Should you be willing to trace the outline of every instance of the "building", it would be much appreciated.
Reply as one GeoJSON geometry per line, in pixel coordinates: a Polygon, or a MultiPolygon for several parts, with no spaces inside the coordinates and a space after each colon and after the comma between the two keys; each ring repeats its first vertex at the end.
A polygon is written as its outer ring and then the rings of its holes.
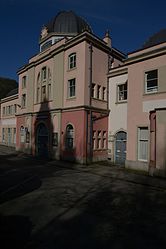
{"type": "Polygon", "coordinates": [[[89,24],[83,19],[71,11],[62,11],[55,16],[51,21],[42,28],[39,45],[40,49],[39,53],[30,59],[28,64],[19,69],[18,73],[19,77],[19,85],[18,104],[20,107],[17,111],[16,123],[17,129],[16,150],[28,153],[38,156],[59,159],[75,161],[82,163],[107,159],[108,118],[109,113],[108,100],[108,85],[107,74],[109,65],[115,66],[121,64],[124,58],[124,54],[112,47],[111,40],[108,31],[103,40],[94,35],[89,24]]]}
{"type": "Polygon", "coordinates": [[[164,29],[149,39],[140,50],[135,51],[129,54],[123,65],[116,68],[111,69],[109,74],[110,108],[111,110],[109,120],[109,148],[110,158],[117,163],[125,163],[127,168],[137,169],[147,171],[151,174],[162,175],[166,175],[166,158],[165,154],[166,148],[166,70],[166,31],[164,29]]]}
{"type": "Polygon", "coordinates": [[[14,147],[16,146],[16,118],[18,99],[18,88],[17,88],[10,91],[5,98],[1,99],[0,110],[1,115],[0,121],[1,119],[0,128],[0,140],[2,145],[4,145],[14,147]]]}

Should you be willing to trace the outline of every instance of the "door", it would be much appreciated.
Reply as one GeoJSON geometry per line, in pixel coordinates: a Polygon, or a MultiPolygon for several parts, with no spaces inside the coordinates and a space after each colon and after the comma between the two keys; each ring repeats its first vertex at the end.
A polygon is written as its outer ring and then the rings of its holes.
{"type": "Polygon", "coordinates": [[[39,124],[37,128],[36,135],[36,152],[37,156],[44,158],[48,158],[48,130],[46,126],[42,123],[43,124],[39,124]]]}
{"type": "Polygon", "coordinates": [[[126,132],[121,131],[116,134],[115,147],[115,163],[123,165],[124,163],[125,165],[126,155],[126,144],[127,136],[126,132]]]}

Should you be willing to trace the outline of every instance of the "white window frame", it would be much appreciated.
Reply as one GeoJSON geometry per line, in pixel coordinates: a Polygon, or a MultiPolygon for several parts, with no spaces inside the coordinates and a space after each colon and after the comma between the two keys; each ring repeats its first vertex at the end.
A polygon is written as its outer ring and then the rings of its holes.
{"type": "Polygon", "coordinates": [[[94,83],[92,83],[91,93],[91,97],[94,98],[96,97],[96,84],[94,83]]]}
{"type": "Polygon", "coordinates": [[[138,127],[138,160],[141,161],[146,162],[148,161],[149,141],[149,130],[147,126],[142,126],[144,127],[138,127]],[[140,156],[143,155],[143,152],[140,150],[144,149],[145,147],[147,152],[145,156],[140,156]],[[145,130],[144,131],[146,130],[147,134],[146,133],[147,137],[142,135],[144,134],[142,133],[141,135],[141,131],[145,130]]]}
{"type": "Polygon", "coordinates": [[[101,85],[97,85],[97,99],[101,99],[101,85]]]}
{"type": "Polygon", "coordinates": [[[69,80],[68,81],[68,95],[67,93],[68,97],[68,98],[72,98],[76,96],[76,79],[74,78],[69,80]]]}
{"type": "Polygon", "coordinates": [[[127,101],[127,92],[128,90],[127,85],[127,81],[123,83],[117,85],[117,100],[118,102],[122,102],[127,101]],[[125,88],[126,85],[126,90],[125,88]],[[121,88],[123,89],[120,89],[121,88]]]}
{"type": "Polygon", "coordinates": [[[65,144],[66,149],[71,150],[74,148],[74,128],[72,124],[68,124],[66,127],[66,138],[65,141],[66,139],[65,144]]]}
{"type": "Polygon", "coordinates": [[[148,94],[154,93],[158,92],[158,70],[156,69],[148,71],[145,72],[145,93],[148,94]],[[156,85],[152,87],[148,87],[148,83],[152,82],[153,81],[155,82],[156,80],[156,85]],[[154,71],[157,75],[157,76],[153,78],[153,77],[149,79],[148,78],[148,74],[150,78],[150,74],[153,73],[154,71]]]}
{"type": "Polygon", "coordinates": [[[72,69],[76,68],[76,53],[73,53],[69,55],[68,58],[68,69],[72,69]]]}

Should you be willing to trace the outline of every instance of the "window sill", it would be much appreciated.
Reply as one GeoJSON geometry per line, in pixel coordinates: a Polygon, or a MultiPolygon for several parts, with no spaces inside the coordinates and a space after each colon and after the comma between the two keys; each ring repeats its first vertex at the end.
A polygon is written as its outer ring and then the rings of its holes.
{"type": "Polygon", "coordinates": [[[67,97],[67,100],[76,100],[76,96],[72,96],[74,97],[67,97]]]}
{"type": "Polygon", "coordinates": [[[102,99],[94,97],[91,97],[92,99],[96,101],[96,100],[99,101],[106,103],[107,103],[107,100],[102,99]]]}
{"type": "Polygon", "coordinates": [[[122,104],[127,103],[127,100],[123,100],[115,102],[115,104],[122,104]]]}
{"type": "Polygon", "coordinates": [[[72,67],[74,68],[68,68],[67,71],[68,72],[72,71],[77,69],[77,67],[72,67]]]}
{"type": "Polygon", "coordinates": [[[98,149],[93,149],[94,153],[96,150],[97,152],[100,151],[107,151],[107,149],[105,148],[100,148],[98,149]]]}

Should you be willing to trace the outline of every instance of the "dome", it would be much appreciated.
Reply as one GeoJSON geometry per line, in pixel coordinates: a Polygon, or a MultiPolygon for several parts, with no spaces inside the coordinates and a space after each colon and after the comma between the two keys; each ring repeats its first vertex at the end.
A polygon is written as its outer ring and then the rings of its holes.
{"type": "Polygon", "coordinates": [[[47,28],[47,32],[49,33],[64,34],[68,35],[71,34],[77,34],[81,33],[85,29],[91,32],[92,32],[90,27],[88,23],[85,20],[78,16],[72,11],[64,11],[60,12],[47,24],[44,26],[47,28]]]}
{"type": "Polygon", "coordinates": [[[153,35],[143,44],[143,48],[145,48],[153,46],[161,43],[166,42],[166,29],[163,29],[153,35]]]}

